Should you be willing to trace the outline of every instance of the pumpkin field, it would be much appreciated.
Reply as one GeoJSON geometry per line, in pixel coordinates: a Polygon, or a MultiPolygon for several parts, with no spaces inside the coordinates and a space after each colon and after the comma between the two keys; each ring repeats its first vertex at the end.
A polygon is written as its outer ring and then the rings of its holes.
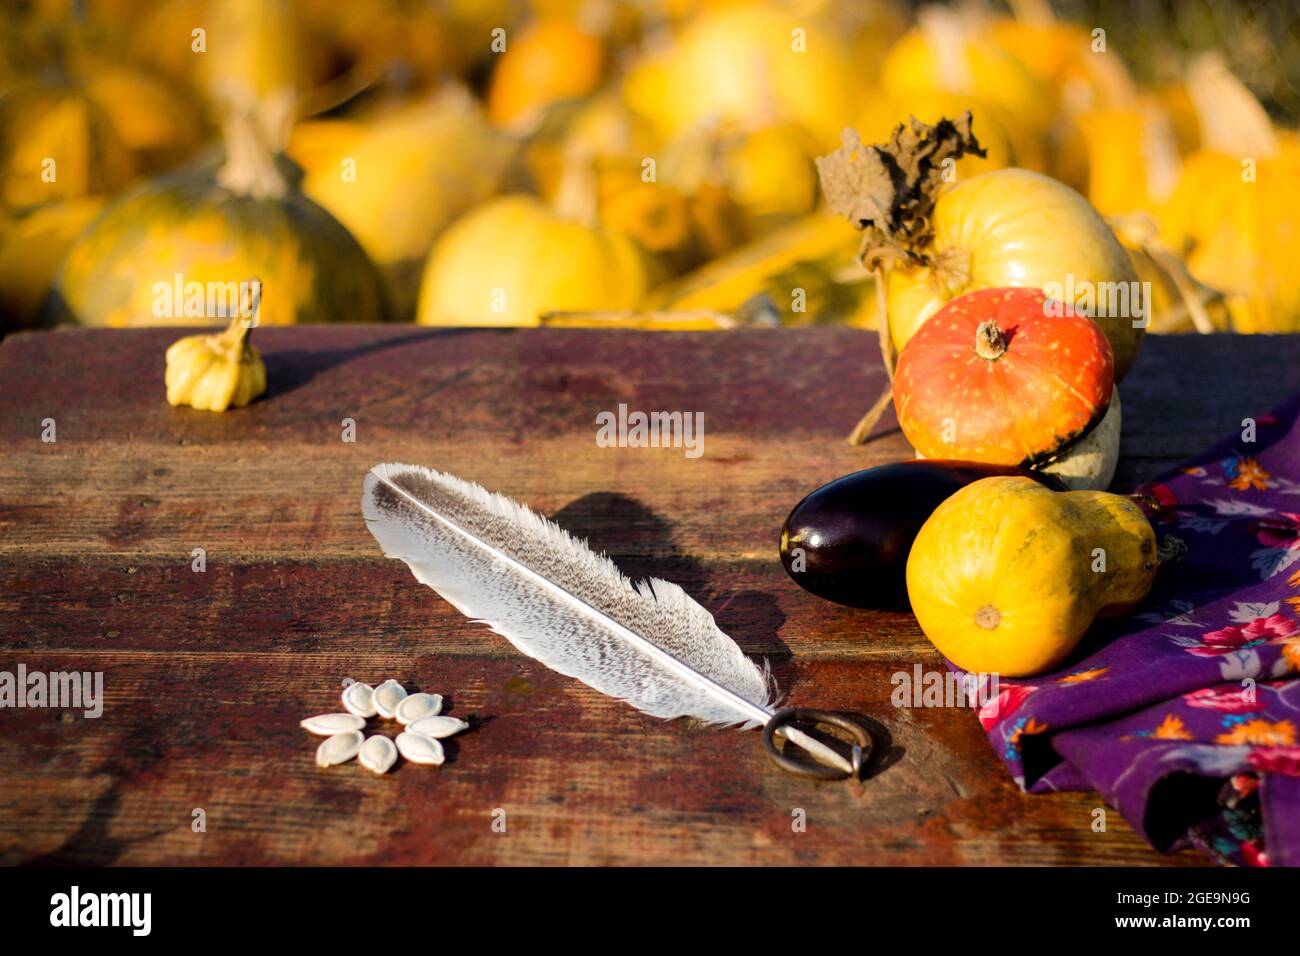
{"type": "MultiPolygon", "coordinates": [[[[632,0],[372,0],[343,4],[306,0],[7,0],[0,40],[0,320],[5,331],[63,325],[220,325],[234,304],[214,301],[213,289],[258,279],[261,324],[400,321],[440,326],[573,326],[724,330],[744,325],[880,327],[884,308],[895,350],[941,302],[977,288],[1061,280],[1140,282],[1140,326],[1150,333],[1300,331],[1300,275],[1289,262],[1299,217],[1295,14],[1287,4],[974,2],[962,4],[632,0]],[[876,274],[857,234],[828,196],[818,165],[852,128],[863,145],[885,144],[901,123],[957,120],[969,111],[972,149],[944,161],[934,192],[1012,167],[1044,174],[1027,194],[1014,179],[984,181],[975,197],[936,210],[936,251],[917,250],[876,274]],[[1018,236],[1035,251],[999,264],[997,243],[1015,202],[1035,203],[1050,193],[1077,203],[1075,220],[1018,236]],[[1104,237],[1107,261],[1082,247],[1104,237]],[[163,284],[185,291],[160,303],[163,284]]],[[[1137,340],[1114,343],[1121,377],[1137,340]]]]}

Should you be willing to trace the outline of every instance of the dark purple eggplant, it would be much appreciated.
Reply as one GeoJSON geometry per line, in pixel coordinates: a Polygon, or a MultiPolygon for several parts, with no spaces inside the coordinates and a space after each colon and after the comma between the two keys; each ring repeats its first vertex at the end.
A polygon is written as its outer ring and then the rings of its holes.
{"type": "Polygon", "coordinates": [[[944,500],[969,483],[991,476],[1025,476],[1059,492],[1067,489],[1055,476],[1014,466],[943,460],[909,460],[878,466],[841,477],[810,492],[790,513],[781,532],[780,549],[782,563],[796,584],[821,598],[852,607],[906,610],[909,606],[905,581],[906,564],[913,541],[927,519],[944,500]]]}

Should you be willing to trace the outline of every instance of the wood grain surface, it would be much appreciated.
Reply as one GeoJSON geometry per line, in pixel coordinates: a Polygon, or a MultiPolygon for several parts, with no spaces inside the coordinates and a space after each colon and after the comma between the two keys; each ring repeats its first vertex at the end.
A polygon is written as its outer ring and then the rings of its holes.
{"type": "MultiPolygon", "coordinates": [[[[272,392],[249,408],[218,415],[168,407],[162,397],[163,352],[177,330],[69,331],[11,336],[0,348],[0,669],[103,671],[106,702],[98,720],[55,709],[0,709],[0,862],[127,864],[1102,864],[1202,863],[1196,853],[1163,856],[1150,849],[1112,812],[1105,834],[1090,829],[1097,794],[1022,795],[1006,775],[969,710],[892,708],[890,674],[941,663],[909,615],[860,612],[820,602],[792,584],[776,559],[777,534],[788,511],[807,491],[836,476],[911,453],[887,416],[880,441],[856,450],[842,440],[883,381],[873,334],[843,329],[670,333],[345,327],[258,330],[272,392]],[[385,459],[434,465],[525,501],[608,553],[631,574],[669,577],[699,599],[747,652],[768,657],[790,703],[857,712],[873,720],[878,755],[865,782],[810,784],[771,767],[754,732],[710,731],[650,719],[526,658],[481,626],[472,625],[378,551],[359,514],[362,475],[385,459]],[[402,764],[382,778],[353,764],[318,770],[301,717],[334,709],[344,677],[376,682],[388,677],[448,696],[451,715],[477,718],[439,769],[402,764]],[[705,451],[597,447],[595,416],[624,402],[632,409],[704,412],[705,451]],[[194,548],[206,551],[206,572],[190,570],[194,548]],[[57,441],[41,441],[44,420],[54,420],[57,441]],[[355,421],[355,443],[342,441],[344,419],[355,421]],[[206,831],[193,830],[194,810],[204,810],[206,831]]],[[[1156,476],[1277,402],[1299,383],[1300,337],[1150,337],[1122,390],[1125,416],[1120,488],[1156,476]]]]}

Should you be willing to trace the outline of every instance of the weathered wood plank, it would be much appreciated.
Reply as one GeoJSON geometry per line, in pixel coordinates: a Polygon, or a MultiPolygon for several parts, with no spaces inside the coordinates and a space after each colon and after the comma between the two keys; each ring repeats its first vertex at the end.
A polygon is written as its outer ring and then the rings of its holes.
{"type": "MultiPolygon", "coordinates": [[[[893,665],[839,661],[779,662],[776,672],[795,702],[849,709],[878,718],[889,731],[887,767],[860,785],[809,784],[773,770],[762,754],[757,733],[721,732],[650,720],[525,658],[446,655],[424,649],[358,650],[341,640],[315,651],[47,652],[18,656],[30,666],[103,668],[107,703],[97,721],[40,710],[12,710],[0,748],[0,862],[157,863],[711,863],[1163,863],[1117,820],[1106,835],[1090,831],[1095,795],[1025,796],[1000,772],[973,718],[950,711],[881,709],[879,691],[893,665]],[[403,765],[383,780],[353,764],[321,771],[311,761],[317,739],[296,727],[302,715],[330,709],[343,674],[373,679],[395,673],[449,695],[452,714],[478,715],[485,723],[455,739],[442,769],[403,765]],[[207,832],[191,832],[193,809],[207,812],[207,832]],[[506,813],[506,833],[492,830],[493,811],[506,813]],[[792,829],[796,809],[806,813],[806,833],[792,829]]],[[[16,666],[13,654],[3,654],[0,669],[16,666]]]]}
{"type": "MultiPolygon", "coordinates": [[[[229,561],[213,553],[204,573],[193,573],[188,554],[171,560],[151,556],[128,563],[91,558],[1,560],[0,618],[23,623],[6,635],[5,647],[36,651],[69,651],[98,649],[190,651],[313,651],[331,634],[345,635],[350,647],[376,653],[405,651],[422,646],[437,653],[512,656],[516,653],[496,635],[473,625],[429,591],[415,585],[406,565],[374,555],[323,560],[229,561]]],[[[762,560],[717,564],[682,555],[651,557],[612,550],[610,555],[634,577],[661,576],[680,584],[706,607],[747,652],[773,657],[938,658],[909,613],[866,613],[819,600],[792,583],[772,553],[762,560]]]]}
{"type": "MultiPolygon", "coordinates": [[[[258,330],[273,380],[271,398],[226,416],[171,409],[161,399],[162,353],[177,331],[71,332],[10,337],[0,348],[0,668],[104,670],[107,707],[98,721],[49,710],[6,710],[0,744],[0,862],[203,863],[1160,863],[1201,861],[1155,855],[1114,816],[1107,834],[1090,831],[1095,795],[1022,796],[1007,778],[965,709],[894,710],[890,674],[939,660],[908,614],[874,614],[825,605],[792,585],[774,558],[783,517],[805,492],[836,475],[910,453],[896,429],[863,450],[841,440],[883,381],[871,335],[842,329],[679,334],[321,328],[258,330]],[[417,586],[403,566],[382,559],[359,517],[360,481],[367,467],[382,459],[432,463],[523,499],[608,552],[631,574],[668,576],[699,598],[747,651],[769,657],[792,702],[858,711],[879,720],[892,755],[865,784],[813,786],[778,773],[763,759],[757,734],[705,731],[649,720],[533,663],[417,586]],[[392,674],[451,695],[455,713],[484,717],[440,771],[406,766],[382,780],[354,766],[319,772],[298,718],[333,706],[342,676],[377,679],[392,674]],[[642,409],[704,412],[705,454],[595,447],[595,415],[623,403],[642,409]],[[190,832],[193,808],[209,812],[208,833],[190,832]],[[357,443],[340,441],[341,419],[357,422],[357,443]],[[57,443],[40,441],[42,419],[57,421],[57,443]],[[490,829],[495,808],[507,810],[507,834],[490,829]],[[807,833],[791,831],[793,809],[807,811],[807,833]],[[192,549],[206,550],[207,571],[190,570],[192,549]]],[[[1208,338],[1151,339],[1125,388],[1124,484],[1145,479],[1194,453],[1300,385],[1300,338],[1208,338]]]]}

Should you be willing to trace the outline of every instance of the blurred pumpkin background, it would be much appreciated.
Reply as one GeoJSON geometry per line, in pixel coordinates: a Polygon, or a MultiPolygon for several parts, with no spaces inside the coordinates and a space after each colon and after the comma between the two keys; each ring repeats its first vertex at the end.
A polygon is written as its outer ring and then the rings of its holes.
{"type": "Polygon", "coordinates": [[[262,281],[264,323],[403,321],[434,325],[577,325],[721,330],[747,324],[877,326],[875,279],[857,260],[860,234],[823,208],[815,159],[837,148],[844,126],[877,143],[912,116],[929,123],[969,111],[987,155],[961,158],[955,180],[1012,165],[1044,173],[1079,191],[1106,219],[1153,296],[1152,332],[1300,332],[1300,272],[1288,262],[1299,228],[1300,13],[1294,4],[1208,0],[1028,0],[925,4],[886,0],[354,0],[0,0],[0,331],[57,325],[219,324],[202,309],[158,312],[157,284],[262,281]]]}

